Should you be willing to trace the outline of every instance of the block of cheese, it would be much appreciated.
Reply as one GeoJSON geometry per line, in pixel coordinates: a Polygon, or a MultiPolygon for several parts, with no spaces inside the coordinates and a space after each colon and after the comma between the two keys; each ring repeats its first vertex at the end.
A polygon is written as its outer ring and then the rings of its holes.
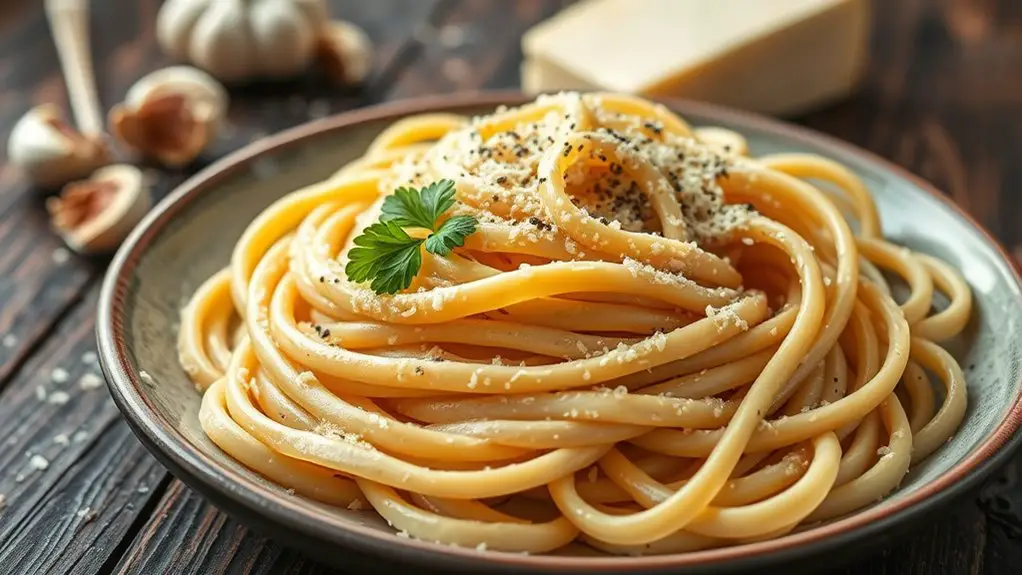
{"type": "Polygon", "coordinates": [[[850,94],[862,77],[868,53],[869,0],[584,0],[528,31],[521,41],[525,58],[521,69],[523,89],[531,93],[564,90],[605,90],[654,97],[679,97],[707,101],[763,113],[782,115],[794,114],[850,94]]]}

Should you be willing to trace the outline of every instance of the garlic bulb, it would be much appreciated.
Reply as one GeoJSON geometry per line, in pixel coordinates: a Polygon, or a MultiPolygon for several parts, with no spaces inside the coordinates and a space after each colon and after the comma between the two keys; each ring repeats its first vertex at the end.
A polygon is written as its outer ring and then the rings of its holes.
{"type": "Polygon", "coordinates": [[[189,66],[174,66],[150,73],[139,80],[128,90],[124,102],[114,107],[109,114],[110,131],[120,140],[131,148],[168,166],[182,166],[192,161],[216,135],[228,106],[228,95],[223,86],[207,73],[189,66]]]}
{"type": "Polygon", "coordinates": [[[7,147],[8,158],[11,163],[20,167],[25,175],[35,184],[45,187],[57,186],[74,179],[86,176],[98,167],[109,163],[109,155],[103,142],[97,138],[89,138],[77,132],[66,120],[55,105],[43,104],[33,108],[16,123],[9,136],[7,147]]]}
{"type": "Polygon", "coordinates": [[[164,50],[175,57],[186,59],[224,81],[241,81],[256,78],[276,78],[292,76],[304,70],[311,61],[321,27],[328,17],[324,0],[167,0],[160,9],[157,21],[157,38],[164,50]]]}
{"type": "Polygon", "coordinates": [[[68,184],[59,197],[48,198],[46,206],[51,218],[51,224],[68,246],[77,252],[87,254],[107,253],[115,250],[148,211],[151,202],[149,192],[141,172],[133,166],[122,164],[114,164],[97,170],[89,179],[68,184]]]}

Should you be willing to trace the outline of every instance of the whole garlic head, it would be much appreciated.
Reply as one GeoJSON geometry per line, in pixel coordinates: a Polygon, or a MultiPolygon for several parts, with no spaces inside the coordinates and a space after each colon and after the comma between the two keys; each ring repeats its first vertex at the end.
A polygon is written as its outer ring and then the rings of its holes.
{"type": "Polygon", "coordinates": [[[89,179],[68,184],[59,197],[48,198],[46,206],[51,218],[51,224],[68,246],[77,252],[87,254],[107,253],[115,250],[148,210],[151,204],[149,193],[142,174],[137,168],[124,164],[115,164],[97,170],[89,179]]]}
{"type": "Polygon", "coordinates": [[[57,107],[51,104],[43,104],[33,108],[14,125],[8,140],[8,157],[11,163],[18,166],[33,183],[46,187],[58,186],[74,179],[86,176],[98,167],[109,163],[110,159],[104,142],[86,137],[76,131],[62,115],[57,107]]]}
{"type": "Polygon", "coordinates": [[[322,25],[327,19],[325,0],[167,0],[160,9],[157,21],[157,38],[164,50],[175,57],[186,59],[226,82],[241,81],[256,78],[278,78],[296,75],[307,67],[314,54],[314,48],[322,25]]]}
{"type": "Polygon", "coordinates": [[[112,108],[109,116],[110,130],[119,139],[133,149],[168,166],[182,166],[192,161],[216,134],[226,113],[229,99],[224,87],[207,73],[189,66],[176,66],[158,70],[143,77],[129,89],[124,102],[112,108]]]}

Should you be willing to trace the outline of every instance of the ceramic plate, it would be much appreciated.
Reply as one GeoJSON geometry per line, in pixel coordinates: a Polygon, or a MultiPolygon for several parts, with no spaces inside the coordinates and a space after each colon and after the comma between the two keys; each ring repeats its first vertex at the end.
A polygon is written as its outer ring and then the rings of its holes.
{"type": "Polygon", "coordinates": [[[488,572],[528,571],[569,573],[642,572],[728,573],[786,565],[805,568],[820,564],[812,558],[826,556],[825,565],[833,567],[834,556],[880,543],[927,512],[972,487],[1019,443],[1022,414],[1020,371],[1022,364],[1022,295],[1019,278],[1002,249],[968,217],[926,183],[877,158],[819,134],[753,116],[701,104],[677,102],[670,105],[695,125],[710,124],[732,128],[747,136],[754,155],[785,151],[807,151],[831,157],[858,171],[872,190],[882,215],[885,235],[904,245],[939,257],[961,269],[974,291],[975,314],[962,339],[953,349],[967,373],[969,406],[965,422],[950,441],[908,474],[899,490],[873,506],[848,517],[765,542],[672,556],[610,557],[577,545],[551,557],[474,551],[397,537],[373,512],[338,509],[295,496],[230,459],[203,435],[197,419],[200,397],[176,361],[176,336],[180,309],[202,280],[228,263],[232,247],[249,221],[271,202],[291,191],[326,177],[339,166],[360,155],[373,137],[400,116],[442,110],[470,114],[490,112],[496,105],[521,103],[521,96],[512,94],[477,94],[449,98],[409,101],[369,108],[308,124],[260,141],[220,161],[188,181],[157,206],[124,244],[108,270],[99,308],[98,334],[103,368],[115,401],[139,438],[177,476],[221,507],[256,528],[341,567],[394,561],[417,570],[488,572]]]}

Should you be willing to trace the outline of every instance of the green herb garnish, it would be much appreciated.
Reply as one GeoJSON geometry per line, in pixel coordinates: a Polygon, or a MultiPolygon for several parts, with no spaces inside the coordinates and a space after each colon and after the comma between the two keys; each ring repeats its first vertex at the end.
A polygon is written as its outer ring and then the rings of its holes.
{"type": "Polygon", "coordinates": [[[419,246],[424,243],[427,252],[446,257],[456,247],[462,246],[466,237],[476,231],[477,222],[474,217],[466,215],[453,216],[437,224],[443,214],[455,204],[455,183],[450,180],[440,180],[421,189],[399,188],[384,200],[381,210],[380,221],[369,226],[352,242],[357,246],[350,250],[345,272],[349,280],[355,282],[371,281],[370,287],[377,294],[392,294],[407,288],[421,268],[422,260],[419,246]],[[410,237],[403,227],[425,228],[431,232],[425,239],[410,237]]]}

